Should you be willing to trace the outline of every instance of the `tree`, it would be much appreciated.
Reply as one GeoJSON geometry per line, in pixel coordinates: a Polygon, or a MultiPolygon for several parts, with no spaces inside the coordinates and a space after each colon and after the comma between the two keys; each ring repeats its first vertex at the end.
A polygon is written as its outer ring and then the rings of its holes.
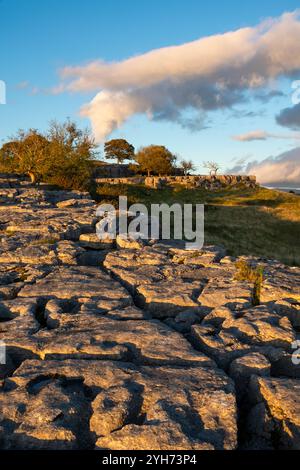
{"type": "Polygon", "coordinates": [[[203,162],[203,166],[209,170],[210,174],[210,176],[214,175],[215,177],[220,167],[220,166],[217,162],[211,161],[205,161],[207,162],[203,162]]]}
{"type": "Polygon", "coordinates": [[[18,145],[17,141],[11,141],[13,142],[8,142],[4,144],[0,150],[0,165],[1,171],[6,172],[12,172],[12,173],[16,171],[16,165],[17,165],[14,148],[18,145]]]}
{"type": "Polygon", "coordinates": [[[85,189],[90,179],[92,171],[92,163],[97,154],[96,150],[96,146],[93,138],[87,130],[82,130],[78,128],[75,122],[68,120],[62,124],[55,121],[51,121],[47,136],[50,143],[49,150],[49,157],[51,165],[45,177],[48,182],[55,184],[67,189],[71,188],[76,189],[85,189]]]}
{"type": "Polygon", "coordinates": [[[118,164],[123,163],[124,160],[133,160],[134,158],[135,149],[133,145],[129,144],[125,139],[112,139],[114,140],[107,141],[104,146],[105,154],[105,158],[110,159],[117,159],[118,164]]]}
{"type": "Polygon", "coordinates": [[[6,165],[8,170],[22,174],[28,175],[33,183],[40,181],[50,164],[48,156],[49,143],[48,140],[35,129],[30,129],[28,132],[20,131],[13,140],[3,145],[1,152],[1,156],[2,164],[6,165]]]}
{"type": "Polygon", "coordinates": [[[60,186],[64,188],[85,189],[88,182],[89,182],[92,170],[92,161],[96,154],[94,141],[88,132],[80,130],[74,122],[67,120],[63,125],[56,122],[52,122],[47,133],[43,135],[32,129],[26,132],[20,130],[15,138],[3,145],[0,151],[0,159],[1,167],[7,171],[28,175],[33,183],[43,181],[60,186]]]}
{"type": "Polygon", "coordinates": [[[137,154],[135,159],[139,166],[140,172],[147,172],[148,176],[152,173],[159,175],[168,175],[172,173],[176,159],[176,158],[166,147],[162,146],[154,145],[149,145],[151,146],[141,148],[137,154]]]}
{"type": "Polygon", "coordinates": [[[183,159],[180,163],[180,165],[183,171],[185,176],[186,176],[191,172],[196,171],[196,167],[192,161],[190,160],[185,160],[183,159]]]}

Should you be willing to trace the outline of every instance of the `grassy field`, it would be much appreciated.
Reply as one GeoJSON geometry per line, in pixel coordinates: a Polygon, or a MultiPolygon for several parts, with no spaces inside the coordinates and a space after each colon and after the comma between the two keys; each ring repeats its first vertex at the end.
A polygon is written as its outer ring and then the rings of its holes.
{"type": "Polygon", "coordinates": [[[277,259],[286,264],[300,266],[300,196],[263,188],[249,189],[242,187],[234,189],[228,188],[216,191],[208,191],[200,189],[186,189],[180,186],[169,187],[162,190],[148,189],[143,186],[121,185],[110,185],[106,184],[96,187],[96,199],[100,202],[104,201],[113,203],[117,203],[119,195],[127,195],[129,204],[140,202],[148,206],[152,203],[165,203],[169,204],[178,203],[205,203],[205,244],[223,244],[227,249],[229,254],[236,256],[241,255],[253,255],[268,258],[277,259]]]}

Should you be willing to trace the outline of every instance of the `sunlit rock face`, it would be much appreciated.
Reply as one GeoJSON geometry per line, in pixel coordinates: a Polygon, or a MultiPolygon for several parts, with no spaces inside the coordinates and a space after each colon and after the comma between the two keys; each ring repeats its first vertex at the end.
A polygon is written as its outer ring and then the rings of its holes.
{"type": "Polygon", "coordinates": [[[300,377],[296,344],[300,322],[300,269],[287,267],[273,261],[244,258],[248,263],[264,265],[264,279],[261,289],[259,306],[254,302],[252,281],[237,279],[235,260],[226,256],[225,248],[212,246],[196,251],[186,251],[173,243],[158,241],[147,244],[119,238],[116,242],[104,243],[96,237],[96,205],[87,194],[74,191],[52,191],[43,187],[33,187],[23,179],[0,176],[0,338],[6,346],[6,362],[0,365],[0,449],[230,449],[300,449],[299,395],[300,377]]]}
{"type": "Polygon", "coordinates": [[[4,419],[14,423],[2,436],[2,448],[53,449],[99,448],[120,449],[233,449],[236,445],[236,407],[233,382],[221,371],[213,367],[208,368],[199,366],[182,368],[166,366],[150,367],[116,361],[94,360],[66,360],[60,361],[53,360],[45,361],[25,361],[7,382],[1,397],[1,413],[4,419]]]}

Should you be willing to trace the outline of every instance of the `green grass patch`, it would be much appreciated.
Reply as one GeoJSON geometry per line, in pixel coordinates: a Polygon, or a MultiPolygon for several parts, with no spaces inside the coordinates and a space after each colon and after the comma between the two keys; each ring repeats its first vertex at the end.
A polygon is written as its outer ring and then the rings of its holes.
{"type": "Polygon", "coordinates": [[[208,191],[200,188],[190,189],[177,185],[159,190],[153,189],[140,185],[121,185],[101,184],[95,188],[93,196],[99,202],[108,202],[117,206],[119,195],[125,195],[128,199],[128,204],[143,203],[149,208],[151,204],[166,203],[170,205],[175,203],[186,204],[205,204],[205,244],[224,245],[231,256],[251,255],[269,259],[276,259],[288,265],[300,266],[300,196],[264,188],[227,187],[214,191],[208,191]]]}

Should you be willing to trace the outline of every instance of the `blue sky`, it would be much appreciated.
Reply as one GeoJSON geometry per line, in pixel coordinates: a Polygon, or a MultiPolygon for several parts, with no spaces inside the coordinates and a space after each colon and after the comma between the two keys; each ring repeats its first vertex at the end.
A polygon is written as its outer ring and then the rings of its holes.
{"type": "MultiPolygon", "coordinates": [[[[0,46],[1,50],[0,77],[7,85],[7,105],[0,105],[0,141],[5,140],[19,129],[33,127],[43,130],[51,119],[63,120],[68,116],[77,120],[83,126],[89,125],[89,120],[79,115],[80,107],[94,97],[95,91],[71,93],[65,92],[55,95],[49,93],[49,89],[59,84],[58,70],[69,65],[81,65],[100,58],[107,62],[119,61],[167,46],[179,45],[204,37],[256,25],[266,18],[279,16],[286,11],[292,11],[299,7],[299,2],[290,0],[280,1],[255,0],[244,4],[232,0],[208,2],[196,0],[126,0],[117,0],[110,2],[91,0],[43,0],[0,0],[0,46]]],[[[154,143],[165,145],[183,157],[193,159],[201,171],[201,161],[212,159],[221,163],[224,169],[234,165],[233,159],[260,160],[283,153],[298,145],[293,139],[281,138],[244,142],[234,141],[231,136],[259,129],[274,134],[286,134],[290,131],[276,124],[275,117],[282,109],[291,106],[291,79],[287,78],[276,84],[284,94],[266,103],[256,100],[238,104],[232,109],[214,111],[207,116],[207,128],[193,132],[170,121],[151,121],[143,114],[134,115],[118,129],[113,131],[111,137],[124,137],[137,147],[154,143]],[[255,114],[247,117],[235,116],[237,110],[255,114]]]]}

